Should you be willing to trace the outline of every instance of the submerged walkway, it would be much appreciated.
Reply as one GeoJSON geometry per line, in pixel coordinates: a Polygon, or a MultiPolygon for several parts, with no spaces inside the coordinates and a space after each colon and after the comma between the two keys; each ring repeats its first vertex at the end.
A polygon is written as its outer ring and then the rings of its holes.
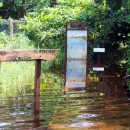
{"type": "Polygon", "coordinates": [[[113,64],[109,65],[110,64],[106,65],[104,71],[99,71],[95,72],[91,71],[94,65],[89,65],[88,69],[90,73],[89,74],[87,78],[86,76],[86,81],[81,78],[77,79],[77,74],[72,74],[68,79],[66,85],[66,87],[68,90],[67,94],[69,95],[62,95],[62,96],[59,100],[50,124],[50,125],[52,129],[61,130],[61,129],[66,130],[85,130],[89,129],[94,130],[114,130],[112,129],[121,130],[125,130],[130,129],[130,116],[129,118],[130,112],[130,101],[128,100],[128,96],[126,91],[125,90],[126,82],[123,78],[124,73],[123,68],[116,65],[117,64],[113,64]],[[81,88],[80,87],[84,88],[86,85],[86,88],[79,94],[68,94],[69,93],[78,93],[77,88],[81,88]],[[86,93],[83,92],[86,90],[86,93]]]}
{"type": "Polygon", "coordinates": [[[88,129],[95,130],[126,130],[130,129],[130,102],[128,99],[129,94],[128,93],[126,85],[126,81],[123,79],[124,73],[123,68],[116,65],[117,64],[105,64],[105,68],[104,71],[92,71],[93,64],[89,65],[87,69],[89,74],[85,77],[82,77],[81,73],[71,73],[67,78],[66,85],[66,89],[59,79],[54,76],[54,80],[50,82],[49,80],[44,78],[47,82],[41,88],[42,95],[40,97],[40,109],[34,112],[34,97],[27,95],[23,97],[10,98],[4,99],[0,99],[1,103],[0,107],[1,107],[0,111],[1,115],[0,120],[0,129],[17,129],[24,130],[22,129],[28,130],[26,129],[33,130],[90,130],[88,129]],[[39,119],[34,121],[34,117],[38,116],[35,114],[39,111],[39,119]],[[4,105],[2,105],[2,102],[5,102],[4,105]],[[77,92],[80,91],[80,93],[77,92]]]}

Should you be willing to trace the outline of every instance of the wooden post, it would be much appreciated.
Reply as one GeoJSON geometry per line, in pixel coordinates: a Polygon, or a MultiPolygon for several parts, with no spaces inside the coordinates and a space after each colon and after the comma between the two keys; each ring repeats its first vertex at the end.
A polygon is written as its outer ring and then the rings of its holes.
{"type": "Polygon", "coordinates": [[[11,38],[12,41],[13,38],[13,34],[14,28],[13,23],[13,19],[9,18],[8,21],[9,33],[9,34],[11,38]]]}
{"type": "Polygon", "coordinates": [[[34,128],[41,126],[40,125],[40,96],[34,96],[34,128]]]}
{"type": "Polygon", "coordinates": [[[35,86],[34,90],[34,94],[35,96],[39,96],[40,94],[40,82],[41,68],[41,60],[36,60],[35,63],[36,61],[35,66],[35,83],[34,88],[35,86]]]}
{"type": "Polygon", "coordinates": [[[34,128],[41,126],[40,125],[40,120],[39,122],[40,117],[39,113],[40,109],[40,82],[41,68],[41,60],[35,60],[35,81],[34,88],[35,86],[34,91],[34,119],[35,123],[34,124],[34,128]]]}
{"type": "Polygon", "coordinates": [[[22,61],[28,61],[35,60],[35,75],[34,92],[34,128],[39,127],[40,125],[40,114],[39,116],[40,110],[40,84],[41,68],[41,60],[47,61],[54,60],[59,51],[59,49],[45,49],[41,50],[0,50],[0,65],[2,61],[3,62],[22,61]]]}
{"type": "Polygon", "coordinates": [[[97,65],[100,65],[100,52],[98,52],[97,63],[97,65]]]}
{"type": "Polygon", "coordinates": [[[93,52],[97,53],[97,65],[100,65],[100,54],[105,52],[105,48],[93,48],[93,52]]]}

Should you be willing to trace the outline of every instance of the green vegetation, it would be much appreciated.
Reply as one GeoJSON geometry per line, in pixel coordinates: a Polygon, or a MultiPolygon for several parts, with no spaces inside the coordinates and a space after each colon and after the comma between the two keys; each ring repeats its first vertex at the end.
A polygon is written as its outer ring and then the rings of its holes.
{"type": "MultiPolygon", "coordinates": [[[[31,40],[32,40],[37,44],[34,46],[38,46],[41,48],[56,48],[54,47],[61,49],[62,54],[60,54],[61,58],[58,59],[59,63],[63,63],[63,59],[64,55],[62,56],[63,52],[65,52],[65,26],[66,22],[71,21],[89,22],[90,28],[90,53],[92,52],[91,48],[98,46],[107,48],[106,53],[102,56],[102,60],[113,61],[125,60],[129,62],[129,55],[126,53],[129,53],[129,42],[130,36],[129,31],[130,25],[129,10],[129,1],[127,1],[128,5],[124,4],[126,1],[108,1],[102,0],[94,2],[92,1],[81,1],[71,0],[69,1],[60,1],[55,7],[51,8],[45,7],[39,10],[39,12],[29,12],[26,18],[28,24],[24,26],[21,26],[21,28],[31,40]]],[[[127,71],[129,71],[128,67],[127,66],[127,71]]]]}
{"type": "MultiPolygon", "coordinates": [[[[34,90],[34,82],[35,66],[35,62],[33,61],[22,61],[18,62],[1,62],[0,75],[1,75],[0,82],[0,98],[16,96],[19,95],[19,96],[26,95],[32,95],[34,90]]],[[[1,40],[0,48],[3,49],[35,49],[35,48],[32,43],[27,37],[22,34],[15,34],[13,38],[12,40],[8,35],[7,35],[3,32],[1,32],[0,35],[0,42],[1,40]]],[[[60,93],[61,91],[61,84],[63,84],[63,81],[59,81],[62,80],[60,75],[60,78],[56,73],[55,75],[43,73],[41,78],[43,78],[41,82],[41,90],[42,90],[41,94],[43,94],[44,93],[43,86],[45,90],[50,88],[51,90],[59,88],[58,89],[60,93]],[[53,84],[55,84],[56,85],[52,86],[50,79],[53,79],[53,84]]],[[[52,62],[42,62],[44,71],[48,69],[49,69],[50,64],[52,64],[52,62]]],[[[52,94],[52,91],[51,92],[52,94]]]]}
{"type": "MultiPolygon", "coordinates": [[[[90,32],[90,46],[89,44],[90,49],[89,54],[94,58],[92,53],[92,48],[98,46],[106,48],[106,53],[102,56],[102,60],[112,61],[116,61],[118,62],[123,60],[126,62],[119,62],[124,64],[126,68],[127,74],[130,74],[130,47],[129,49],[130,43],[130,13],[129,8],[130,10],[130,0],[71,0],[68,1],[64,0],[57,0],[52,5],[51,0],[41,0],[40,2],[37,0],[26,1],[22,0],[15,0],[12,5],[14,8],[10,7],[6,15],[0,14],[1,18],[7,18],[11,17],[15,19],[25,19],[28,24],[22,25],[18,24],[19,33],[15,34],[12,41],[3,31],[0,35],[0,49],[8,48],[12,49],[19,48],[23,49],[34,48],[43,49],[47,48],[52,49],[52,48],[61,49],[57,57],[54,62],[44,62],[42,68],[44,70],[51,71],[60,70],[64,71],[65,53],[65,46],[66,26],[66,22],[75,21],[84,22],[88,22],[90,26],[89,30],[90,32]],[[19,12],[16,17],[14,10],[19,12]],[[19,10],[24,9],[23,13],[19,10]],[[34,3],[31,6],[30,3],[34,3]]],[[[9,0],[3,0],[3,3],[0,3],[1,10],[11,4],[9,0]]],[[[34,68],[34,63],[29,63],[30,69],[34,68]]],[[[9,73],[13,73],[9,70],[9,66],[5,65],[6,69],[9,73]]],[[[28,75],[32,78],[32,72],[27,71],[28,75]]],[[[21,69],[17,68],[17,72],[21,69]]],[[[17,66],[15,65],[14,69],[17,66]]],[[[13,63],[18,64],[20,63],[13,63]]]]}
{"type": "Polygon", "coordinates": [[[115,5],[111,4],[107,4],[107,1],[102,1],[104,2],[100,2],[92,4],[89,6],[85,7],[81,13],[80,14],[78,20],[83,21],[88,21],[90,24],[90,36],[91,44],[94,46],[106,47],[106,52],[103,58],[103,59],[112,60],[112,61],[114,60],[118,61],[124,59],[124,46],[125,48],[128,43],[129,39],[129,29],[130,25],[127,18],[128,15],[127,14],[128,9],[126,9],[120,2],[120,6],[116,11],[114,6],[119,6],[119,1],[117,4],[116,2],[112,1],[115,5]]]}
{"type": "MultiPolygon", "coordinates": [[[[24,62],[1,62],[0,79],[0,97],[11,96],[15,96],[19,94],[22,95],[26,94],[26,90],[29,84],[32,87],[34,87],[34,80],[35,66],[34,62],[26,62],[22,61],[24,62]]],[[[0,45],[1,49],[26,49],[33,49],[34,47],[35,46],[31,45],[30,41],[27,37],[22,34],[16,34],[13,39],[14,40],[9,39],[11,38],[3,32],[1,32],[0,35],[0,45]]]]}
{"type": "Polygon", "coordinates": [[[8,19],[9,17],[13,17],[11,18],[16,19],[23,18],[26,13],[31,12],[35,12],[33,11],[38,12],[41,8],[48,7],[52,7],[56,4],[56,0],[39,0],[41,1],[37,0],[2,0],[2,2],[0,2],[0,14],[4,19],[8,19]]]}

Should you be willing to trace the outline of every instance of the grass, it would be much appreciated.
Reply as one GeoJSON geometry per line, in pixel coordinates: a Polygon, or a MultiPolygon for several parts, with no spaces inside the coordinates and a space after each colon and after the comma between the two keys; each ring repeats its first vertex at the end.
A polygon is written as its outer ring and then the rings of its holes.
{"type": "MultiPolygon", "coordinates": [[[[25,95],[26,93],[26,88],[30,86],[31,87],[35,86],[34,85],[34,80],[35,66],[34,62],[26,61],[22,61],[18,62],[1,62],[0,77],[0,98],[8,97],[12,96],[21,95],[25,95]]],[[[1,32],[0,35],[0,45],[1,49],[35,49],[33,45],[29,39],[25,36],[22,34],[18,34],[14,35],[13,39],[9,39],[11,38],[3,32],[1,32]]]]}
{"type": "Polygon", "coordinates": [[[26,87],[31,86],[29,87],[33,87],[34,85],[34,78],[35,66],[33,62],[2,62],[1,64],[0,77],[1,75],[0,82],[1,92],[0,97],[4,97],[15,96],[20,94],[21,95],[25,95],[26,93],[26,87]]]}

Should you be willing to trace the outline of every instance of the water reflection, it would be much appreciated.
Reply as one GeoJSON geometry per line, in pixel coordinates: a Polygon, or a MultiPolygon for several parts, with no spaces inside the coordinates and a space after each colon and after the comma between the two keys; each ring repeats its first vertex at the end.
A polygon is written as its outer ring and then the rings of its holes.
{"type": "MultiPolygon", "coordinates": [[[[109,63],[104,65],[105,68],[103,72],[97,71],[93,71],[93,64],[89,64],[87,69],[88,74],[86,78],[86,71],[82,70],[82,64],[79,70],[75,68],[76,64],[72,70],[76,73],[71,75],[71,79],[76,78],[78,82],[82,80],[83,86],[87,88],[85,93],[78,93],[76,94],[72,93],[68,94],[64,94],[64,79],[65,77],[61,74],[43,74],[42,77],[41,91],[40,96],[33,96],[32,92],[28,91],[26,95],[22,96],[1,98],[0,101],[0,129],[19,129],[24,130],[22,129],[55,130],[79,130],[77,129],[84,130],[88,129],[97,130],[110,130],[114,129],[121,130],[125,130],[130,129],[130,116],[129,118],[130,113],[129,108],[130,110],[130,103],[128,99],[128,95],[123,86],[128,86],[128,83],[123,79],[124,73],[123,68],[114,64],[110,65],[109,63]],[[78,73],[82,71],[83,73],[78,73]]],[[[68,74],[66,82],[68,81],[70,76],[68,74]]],[[[66,84],[68,90],[68,84],[66,84]]],[[[69,66],[72,62],[68,64],[69,66]]]]}
{"type": "Polygon", "coordinates": [[[66,70],[65,83],[65,89],[64,89],[66,94],[75,93],[82,93],[86,92],[87,87],[86,84],[87,70],[86,61],[84,60],[67,60],[66,70]]]}

